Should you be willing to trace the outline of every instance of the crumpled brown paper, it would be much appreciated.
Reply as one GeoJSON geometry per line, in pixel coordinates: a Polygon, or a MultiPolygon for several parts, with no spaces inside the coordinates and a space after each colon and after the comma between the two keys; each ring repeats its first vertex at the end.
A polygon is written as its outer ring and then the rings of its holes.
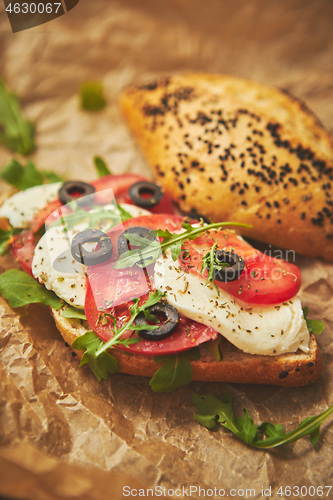
{"type": "MultiPolygon", "coordinates": [[[[264,452],[252,450],[224,430],[208,431],[192,420],[195,409],[191,395],[212,392],[220,398],[225,391],[232,395],[237,415],[246,407],[256,422],[280,422],[290,431],[306,417],[320,413],[333,403],[333,264],[311,259],[297,258],[302,274],[302,302],[310,307],[311,317],[321,319],[326,323],[326,329],[319,339],[325,363],[324,375],[313,386],[292,389],[211,383],[192,383],[169,394],[156,394],[151,391],[147,379],[117,374],[100,384],[87,367],[78,369],[78,362],[64,345],[46,309],[37,305],[15,312],[1,299],[0,306],[0,494],[36,500],[123,498],[126,485],[138,494],[141,488],[165,488],[165,496],[186,496],[192,486],[192,498],[202,498],[215,488],[237,498],[285,498],[277,493],[288,486],[303,486],[301,498],[333,498],[333,491],[324,488],[322,496],[318,487],[333,485],[332,460],[332,419],[323,425],[318,445],[314,449],[307,438],[281,449],[264,452]],[[202,487],[201,496],[195,489],[202,487]]],[[[132,172],[151,175],[126,128],[117,106],[118,95],[126,85],[172,72],[195,71],[230,73],[281,86],[305,100],[329,130],[333,131],[333,36],[331,28],[333,5],[329,0],[305,3],[301,0],[270,2],[259,0],[230,2],[189,0],[135,1],[131,0],[90,2],[83,0],[67,16],[22,33],[12,34],[3,6],[0,19],[1,73],[10,87],[21,96],[26,114],[37,126],[37,149],[32,158],[38,166],[75,178],[87,180],[94,178],[92,156],[102,155],[115,173],[132,172]],[[103,81],[108,101],[107,109],[98,113],[90,113],[79,110],[77,91],[81,82],[90,79],[103,81]]],[[[14,155],[1,147],[0,167],[14,155]]],[[[14,265],[11,256],[0,260],[1,271],[14,265]]]]}

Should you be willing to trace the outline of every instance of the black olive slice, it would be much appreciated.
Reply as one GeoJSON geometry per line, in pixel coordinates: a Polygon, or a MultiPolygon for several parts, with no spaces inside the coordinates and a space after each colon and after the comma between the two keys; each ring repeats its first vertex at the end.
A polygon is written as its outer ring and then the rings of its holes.
{"type": "Polygon", "coordinates": [[[131,227],[123,232],[120,236],[118,240],[118,254],[120,255],[125,252],[131,249],[130,243],[128,239],[126,238],[126,234],[137,234],[141,237],[144,238],[148,238],[151,242],[152,240],[153,242],[154,238],[149,232],[153,230],[152,229],[144,228],[146,227],[134,226],[136,227],[131,227]]]}
{"type": "Polygon", "coordinates": [[[78,181],[69,181],[64,183],[59,190],[58,194],[60,202],[64,205],[79,198],[93,194],[95,192],[95,188],[91,185],[84,182],[78,181]]]}
{"type": "Polygon", "coordinates": [[[74,259],[82,264],[91,266],[103,263],[109,260],[112,254],[113,246],[111,241],[107,234],[102,231],[95,229],[88,229],[74,235],[71,245],[71,252],[74,259]],[[85,243],[98,242],[99,248],[95,251],[87,251],[83,246],[85,243]]]}
{"type": "Polygon", "coordinates": [[[219,270],[214,267],[213,274],[213,279],[217,281],[224,282],[229,282],[237,280],[240,276],[244,270],[245,264],[244,260],[234,252],[225,252],[227,251],[217,249],[215,252],[215,261],[218,263],[225,263],[228,265],[223,267],[219,270]]]}
{"type": "MultiPolygon", "coordinates": [[[[158,329],[152,330],[151,331],[145,330],[139,330],[137,334],[146,340],[157,341],[162,340],[172,335],[172,334],[176,329],[178,325],[179,319],[179,315],[177,310],[172,306],[164,302],[160,302],[152,306],[147,309],[150,314],[157,316],[160,321],[161,321],[158,325],[158,329]]],[[[149,323],[142,311],[135,319],[135,325],[148,325],[149,323]]]]}
{"type": "Polygon", "coordinates": [[[129,188],[128,193],[130,197],[134,204],[142,208],[146,208],[147,209],[155,207],[161,201],[163,197],[163,193],[160,187],[156,184],[144,181],[141,181],[134,184],[129,188]]]}

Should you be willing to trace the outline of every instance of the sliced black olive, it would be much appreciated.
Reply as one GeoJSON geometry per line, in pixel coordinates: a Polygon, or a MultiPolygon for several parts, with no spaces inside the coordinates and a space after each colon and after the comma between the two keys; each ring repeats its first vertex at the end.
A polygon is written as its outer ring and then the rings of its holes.
{"type": "Polygon", "coordinates": [[[225,282],[229,282],[237,280],[243,272],[245,265],[245,263],[243,259],[235,253],[217,249],[215,252],[215,259],[216,263],[227,264],[227,266],[223,266],[220,270],[215,268],[214,267],[213,274],[213,279],[217,281],[225,282]]]}
{"type": "Polygon", "coordinates": [[[148,182],[142,181],[134,184],[129,188],[128,193],[130,197],[134,204],[142,208],[146,208],[147,209],[155,207],[163,198],[163,193],[161,189],[158,185],[148,182]]]}
{"type": "Polygon", "coordinates": [[[95,229],[87,229],[75,235],[72,241],[71,248],[71,252],[74,259],[82,264],[90,266],[103,263],[109,260],[112,254],[113,246],[109,237],[102,231],[95,229]],[[83,246],[84,244],[98,242],[99,248],[95,251],[87,251],[83,246]]]}
{"type": "Polygon", "coordinates": [[[135,227],[131,227],[123,232],[120,236],[118,240],[118,254],[120,255],[125,252],[129,250],[131,248],[129,240],[126,238],[126,234],[138,234],[140,237],[149,239],[150,241],[154,241],[154,237],[149,232],[153,229],[148,229],[144,227],[136,226],[135,227]]]}
{"type": "Polygon", "coordinates": [[[91,185],[84,182],[78,181],[69,181],[64,183],[60,189],[58,193],[59,199],[64,205],[78,198],[81,198],[92,194],[95,192],[95,188],[91,185]]]}
{"type": "MultiPolygon", "coordinates": [[[[160,321],[161,321],[158,325],[158,329],[152,330],[151,331],[145,330],[139,330],[138,333],[142,338],[146,340],[157,341],[162,340],[172,335],[172,334],[176,329],[178,325],[179,317],[178,311],[172,306],[164,302],[160,302],[152,306],[147,309],[150,314],[157,316],[160,321]]],[[[135,318],[135,324],[145,325],[149,324],[143,312],[142,312],[135,318]]]]}

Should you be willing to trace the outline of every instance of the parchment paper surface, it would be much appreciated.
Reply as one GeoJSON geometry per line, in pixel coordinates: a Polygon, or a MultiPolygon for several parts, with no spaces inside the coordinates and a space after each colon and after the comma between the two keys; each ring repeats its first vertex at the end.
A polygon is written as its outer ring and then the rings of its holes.
{"type": "MultiPolygon", "coordinates": [[[[147,379],[117,374],[100,384],[87,367],[78,369],[78,362],[65,346],[45,309],[36,305],[15,312],[0,299],[0,493],[7,496],[38,500],[73,499],[123,499],[123,485],[138,489],[160,485],[168,490],[196,486],[205,489],[242,489],[233,498],[285,498],[277,493],[280,486],[304,486],[302,498],[317,498],[308,487],[333,485],[332,458],[332,419],[323,425],[318,445],[313,449],[308,439],[268,452],[252,450],[221,428],[210,432],[191,420],[195,410],[191,395],[212,392],[220,398],[225,391],[232,395],[237,415],[245,405],[257,424],[263,421],[280,422],[288,430],[295,428],[304,418],[321,412],[333,403],[333,265],[317,260],[297,258],[302,274],[302,302],[310,307],[311,317],[325,321],[326,329],[319,339],[325,363],[325,373],[315,385],[296,389],[211,383],[194,383],[168,394],[156,394],[151,391],[147,379]]],[[[13,35],[2,3],[0,7],[0,73],[10,87],[21,96],[26,115],[37,124],[37,150],[31,157],[38,166],[74,178],[89,180],[95,177],[92,159],[94,155],[102,155],[115,173],[132,172],[150,176],[149,170],[126,128],[117,106],[117,97],[125,85],[176,72],[193,71],[229,73],[280,86],[306,101],[327,128],[333,132],[333,5],[331,1],[268,0],[173,0],[147,1],[82,0],[70,13],[45,25],[13,35]],[[78,103],[78,89],[81,81],[103,80],[108,104],[105,110],[95,113],[80,111],[78,103]]],[[[0,169],[14,155],[0,147],[0,169]]],[[[1,271],[16,265],[9,255],[0,260],[1,271]]],[[[323,498],[333,498],[333,487],[328,496],[325,488],[323,498]]],[[[1,192],[8,188],[2,182],[1,192]]]]}

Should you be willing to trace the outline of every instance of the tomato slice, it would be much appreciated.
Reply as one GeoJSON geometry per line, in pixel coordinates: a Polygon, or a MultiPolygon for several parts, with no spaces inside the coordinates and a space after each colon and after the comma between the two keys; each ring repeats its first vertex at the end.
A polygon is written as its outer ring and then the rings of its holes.
{"type": "MultiPolygon", "coordinates": [[[[201,275],[202,261],[203,257],[216,242],[219,250],[232,251],[244,259],[245,265],[244,271],[237,280],[226,283],[214,280],[215,284],[239,300],[247,303],[261,305],[269,305],[282,303],[291,299],[298,293],[301,285],[301,278],[299,269],[293,264],[265,254],[256,249],[232,232],[219,230],[207,232],[192,242],[188,241],[183,245],[183,253],[179,260],[180,265],[196,275],[201,275]]],[[[207,268],[201,276],[207,280],[208,273],[207,268]]]]}
{"type": "MultiPolygon", "coordinates": [[[[134,303],[130,300],[134,297],[140,297],[140,305],[148,299],[147,291],[154,291],[153,274],[154,263],[143,270],[136,267],[120,270],[114,270],[113,265],[117,258],[117,251],[107,265],[87,267],[87,289],[85,305],[85,312],[89,325],[104,342],[108,341],[113,335],[113,323],[109,316],[102,316],[102,312],[112,314],[116,319],[118,329],[130,319],[130,307],[134,303]]],[[[177,329],[169,338],[159,341],[152,341],[142,340],[137,344],[133,344],[128,347],[118,346],[117,348],[130,352],[151,355],[167,355],[187,350],[211,339],[217,338],[217,332],[211,328],[186,318],[181,318],[177,329]]],[[[123,228],[113,228],[108,234],[113,243],[113,248],[116,249],[119,236],[127,228],[137,226],[155,229],[167,229],[171,232],[180,231],[183,218],[178,216],[160,215],[153,215],[134,218],[123,223],[123,228]]],[[[132,335],[131,331],[124,333],[124,338],[132,335]]],[[[135,332],[132,336],[137,337],[135,332]]]]}
{"type": "MultiPolygon", "coordinates": [[[[123,203],[134,204],[128,193],[129,188],[136,182],[147,181],[144,177],[133,174],[123,174],[121,175],[109,175],[96,180],[91,183],[95,188],[97,192],[112,188],[115,196],[118,203],[123,203]]],[[[154,213],[174,214],[174,209],[171,201],[168,195],[164,193],[162,200],[154,207],[148,210],[154,213]]]]}
{"type": "Polygon", "coordinates": [[[14,236],[10,251],[14,257],[20,264],[23,270],[33,277],[32,274],[32,262],[35,246],[37,242],[33,231],[29,230],[24,230],[19,234],[14,236]]]}

